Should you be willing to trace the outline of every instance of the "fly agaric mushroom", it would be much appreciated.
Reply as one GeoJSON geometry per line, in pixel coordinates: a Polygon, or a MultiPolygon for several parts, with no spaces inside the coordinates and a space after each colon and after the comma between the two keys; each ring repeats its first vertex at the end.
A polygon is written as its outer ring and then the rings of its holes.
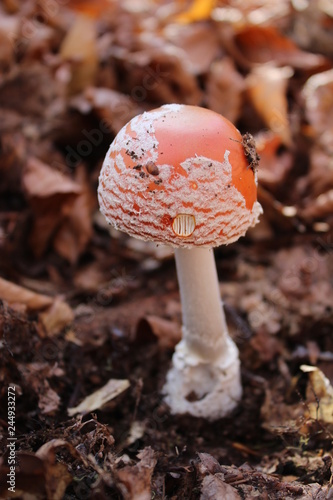
{"type": "Polygon", "coordinates": [[[99,199],[101,210],[110,224],[134,237],[174,246],[183,315],[183,338],[176,347],[171,368],[163,392],[172,413],[188,413],[194,416],[215,420],[229,413],[241,399],[240,366],[237,347],[229,336],[222,306],[213,251],[213,247],[234,242],[251,226],[255,225],[262,210],[257,200],[256,155],[249,145],[244,149],[242,137],[237,129],[226,119],[213,111],[189,105],[169,104],[135,117],[122,128],[111,145],[104,161],[99,180],[99,199]]]}

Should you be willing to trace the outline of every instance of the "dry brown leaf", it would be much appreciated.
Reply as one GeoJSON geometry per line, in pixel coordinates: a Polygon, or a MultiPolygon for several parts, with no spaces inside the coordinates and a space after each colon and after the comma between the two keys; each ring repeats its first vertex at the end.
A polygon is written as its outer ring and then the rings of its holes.
{"type": "Polygon", "coordinates": [[[72,482],[72,477],[68,470],[67,466],[63,463],[56,462],[56,450],[59,448],[66,448],[73,456],[77,457],[78,454],[72,445],[64,440],[60,439],[55,439],[44,444],[37,450],[36,455],[38,457],[43,461],[45,468],[45,486],[47,498],[49,500],[62,500],[67,486],[72,482]]]}
{"type": "Polygon", "coordinates": [[[196,24],[188,24],[184,25],[174,24],[170,24],[165,27],[164,32],[165,38],[172,44],[183,51],[183,57],[186,61],[191,72],[196,75],[204,74],[208,72],[212,63],[220,55],[220,43],[216,31],[211,29],[211,25],[204,23],[198,23],[196,24]]]}
{"type": "Polygon", "coordinates": [[[18,18],[14,16],[5,16],[3,14],[0,18],[0,44],[1,48],[0,57],[0,70],[8,70],[13,61],[14,57],[15,40],[17,36],[18,30],[18,18]]]}
{"type": "Polygon", "coordinates": [[[28,196],[30,199],[41,198],[41,199],[48,198],[60,194],[78,194],[80,190],[79,186],[73,181],[71,179],[55,169],[35,158],[29,158],[27,162],[26,169],[24,173],[23,183],[28,196]]]}
{"type": "Polygon", "coordinates": [[[60,396],[50,387],[49,382],[45,380],[42,386],[40,386],[40,391],[41,391],[38,395],[38,406],[42,414],[52,416],[58,411],[60,403],[60,396]]]}
{"type": "MultiPolygon", "coordinates": [[[[290,483],[286,481],[274,484],[274,497],[279,499],[288,500],[300,499],[303,500],[327,500],[330,489],[330,487],[322,487],[319,483],[314,483],[307,485],[301,483],[297,483],[293,484],[293,477],[292,475],[290,483]]],[[[267,479],[272,481],[272,477],[270,475],[269,479],[264,476],[261,477],[260,485],[258,485],[258,479],[253,477],[253,484],[241,484],[237,487],[243,499],[250,499],[257,498],[267,500],[267,479]]]]}
{"type": "MultiPolygon", "coordinates": [[[[15,479],[16,483],[15,488],[15,493],[9,496],[7,489],[8,485],[0,481],[0,492],[1,498],[17,498],[39,500],[63,500],[66,488],[72,481],[72,475],[68,472],[68,468],[64,463],[57,461],[56,452],[64,449],[73,457],[82,461],[82,457],[70,443],[62,439],[55,439],[47,442],[39,448],[35,454],[24,451],[17,451],[17,462],[20,466],[16,468],[15,475],[15,479]]],[[[4,474],[4,478],[10,469],[0,464],[0,475],[4,474]]]]}
{"type": "Polygon", "coordinates": [[[117,480],[117,485],[123,496],[124,500],[148,500],[152,499],[151,482],[152,475],[157,461],[154,456],[154,452],[151,447],[147,447],[139,453],[137,457],[141,460],[136,465],[132,466],[126,466],[116,471],[117,480]]]}
{"type": "Polygon", "coordinates": [[[285,395],[278,395],[272,390],[266,389],[264,402],[261,408],[261,416],[263,423],[263,427],[273,433],[279,435],[298,432],[300,427],[296,423],[300,421],[304,418],[304,404],[301,402],[297,404],[286,404],[284,399],[285,395]]]}
{"type": "Polygon", "coordinates": [[[307,365],[301,365],[300,367],[301,371],[308,374],[308,383],[306,391],[306,397],[307,403],[306,407],[308,416],[316,420],[319,420],[326,423],[333,424],[333,388],[329,380],[319,368],[307,365]]]}
{"type": "Polygon", "coordinates": [[[74,315],[70,306],[63,301],[60,297],[52,297],[38,293],[21,286],[8,281],[0,277],[0,298],[9,303],[12,307],[23,306],[29,311],[33,311],[44,310],[40,314],[40,319],[48,335],[50,336],[58,334],[62,329],[73,321],[74,315]]]}
{"type": "Polygon", "coordinates": [[[219,498],[225,500],[240,500],[241,498],[236,489],[231,486],[224,481],[224,475],[221,473],[217,473],[214,475],[209,475],[204,478],[202,482],[200,500],[215,500],[219,498]]]}
{"type": "Polygon", "coordinates": [[[84,99],[94,110],[102,121],[100,124],[100,130],[101,134],[112,131],[117,134],[119,131],[130,119],[144,111],[143,107],[136,103],[129,97],[121,93],[111,89],[100,87],[89,87],[84,94],[84,99]]]}
{"type": "Polygon", "coordinates": [[[291,146],[291,134],[288,117],[288,104],[286,94],[288,82],[293,73],[292,69],[289,67],[278,68],[271,65],[262,65],[254,68],[246,79],[246,84],[249,96],[253,105],[258,113],[263,119],[272,132],[276,133],[281,139],[285,145],[291,146]]]}
{"type": "Polygon", "coordinates": [[[74,317],[73,311],[70,306],[58,297],[56,297],[53,302],[51,306],[44,312],[40,313],[39,317],[46,331],[48,336],[52,336],[56,335],[73,321],[74,317]]]}
{"type": "MultiPolygon", "coordinates": [[[[29,493],[31,497],[37,500],[41,500],[46,498],[45,485],[45,476],[44,465],[41,459],[40,459],[33,454],[28,452],[21,452],[23,451],[17,453],[17,460],[19,460],[20,466],[19,470],[16,470],[15,479],[15,491],[9,497],[8,484],[4,481],[0,481],[0,492],[1,498],[9,499],[10,498],[30,498],[24,495],[24,493],[29,493]]],[[[9,467],[0,463],[0,471],[1,477],[6,477],[9,472],[9,467]]]]}
{"type": "Polygon", "coordinates": [[[102,407],[108,402],[115,398],[120,394],[130,387],[130,383],[128,380],[114,379],[110,379],[105,385],[93,393],[88,396],[77,406],[72,408],[68,408],[68,413],[70,417],[78,413],[85,413],[93,411],[102,407]]]}
{"type": "Polygon", "coordinates": [[[194,105],[198,105],[201,100],[201,92],[196,78],[191,72],[190,64],[183,58],[183,51],[172,45],[159,36],[150,33],[136,40],[139,49],[135,52],[125,52],[123,56],[125,73],[122,80],[122,86],[124,91],[129,93],[134,100],[140,102],[144,100],[154,103],[178,103],[194,105]]]}
{"type": "Polygon", "coordinates": [[[221,467],[219,463],[216,458],[209,454],[208,453],[198,452],[198,456],[200,460],[200,461],[197,466],[199,472],[201,476],[204,476],[208,474],[206,473],[213,474],[221,472],[221,467]]]}
{"type": "Polygon", "coordinates": [[[93,85],[96,75],[98,65],[96,24],[95,20],[83,15],[78,15],[71,28],[62,43],[60,50],[60,54],[64,61],[70,63],[71,73],[71,78],[68,84],[68,93],[75,94],[83,90],[89,85],[93,85]]]}
{"type": "Polygon", "coordinates": [[[305,101],[305,110],[307,118],[312,127],[315,136],[320,145],[329,153],[333,154],[333,68],[331,70],[316,74],[309,78],[303,88],[303,94],[305,101]]]}
{"type": "Polygon", "coordinates": [[[143,343],[149,339],[157,338],[161,347],[166,348],[174,348],[177,343],[181,340],[181,326],[177,323],[152,315],[148,315],[147,317],[141,318],[137,324],[135,338],[138,341],[143,343]]]}
{"type": "MultiPolygon", "coordinates": [[[[27,143],[22,133],[14,131],[2,132],[0,138],[1,157],[0,170],[1,181],[0,192],[3,193],[9,192],[14,193],[18,191],[21,192],[22,188],[21,186],[22,172],[27,152],[27,143]]],[[[5,115],[6,115],[6,112],[1,112],[5,115]]],[[[8,127],[9,130],[12,127],[8,127]]]]}
{"type": "Polygon", "coordinates": [[[48,378],[63,376],[63,371],[59,368],[51,366],[47,363],[39,362],[27,364],[20,364],[20,370],[26,382],[35,393],[38,398],[38,406],[42,414],[47,415],[54,415],[59,408],[60,402],[60,397],[55,390],[51,388],[48,378]]]}
{"type": "Polygon", "coordinates": [[[96,198],[91,191],[90,185],[88,181],[86,172],[82,164],[77,167],[76,172],[75,179],[80,190],[79,194],[72,203],[70,212],[63,221],[55,236],[54,243],[54,247],[57,253],[73,264],[74,264],[84,250],[92,235],[92,212],[97,203],[96,198]]]}
{"type": "Polygon", "coordinates": [[[4,279],[0,277],[0,298],[5,301],[12,305],[18,304],[22,304],[27,307],[27,309],[32,311],[35,310],[44,309],[52,305],[54,301],[54,298],[34,292],[11,282],[4,279]]]}
{"type": "Polygon", "coordinates": [[[45,251],[54,233],[64,219],[70,212],[76,198],[81,191],[80,185],[63,174],[47,165],[36,158],[29,158],[23,176],[23,185],[27,195],[29,202],[34,214],[34,223],[29,238],[31,247],[36,257],[40,257],[45,251]]]}
{"type": "Polygon", "coordinates": [[[273,62],[277,65],[288,65],[303,70],[315,68],[324,64],[326,60],[323,56],[302,51],[294,43],[291,39],[284,36],[273,26],[254,26],[248,25],[236,34],[235,38],[236,42],[242,53],[250,62],[263,64],[273,62]]]}
{"type": "Polygon", "coordinates": [[[65,5],[74,10],[92,18],[97,18],[104,14],[106,10],[112,6],[112,0],[94,0],[93,2],[90,0],[66,0],[65,5]]]}
{"type": "Polygon", "coordinates": [[[293,165],[293,155],[288,151],[284,151],[278,155],[278,151],[282,144],[281,137],[275,133],[271,132],[263,132],[258,136],[256,136],[256,147],[257,151],[260,156],[260,167],[258,170],[258,177],[259,183],[274,192],[283,186],[285,180],[293,165]]]}
{"type": "Polygon", "coordinates": [[[207,77],[206,100],[209,109],[221,114],[234,123],[237,121],[240,115],[243,98],[242,96],[245,86],[243,77],[238,73],[231,58],[224,58],[211,64],[207,77]]]}

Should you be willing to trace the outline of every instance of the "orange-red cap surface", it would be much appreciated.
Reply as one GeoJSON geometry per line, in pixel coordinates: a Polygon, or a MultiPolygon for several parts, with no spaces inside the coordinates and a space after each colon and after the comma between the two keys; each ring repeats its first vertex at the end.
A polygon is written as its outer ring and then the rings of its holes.
{"type": "Polygon", "coordinates": [[[245,156],[240,133],[228,120],[213,111],[194,106],[170,104],[135,117],[123,127],[111,145],[104,161],[100,176],[98,193],[101,210],[111,225],[137,238],[183,247],[201,246],[210,247],[233,242],[245,233],[249,226],[256,225],[262,208],[257,201],[257,185],[256,176],[245,156]]]}

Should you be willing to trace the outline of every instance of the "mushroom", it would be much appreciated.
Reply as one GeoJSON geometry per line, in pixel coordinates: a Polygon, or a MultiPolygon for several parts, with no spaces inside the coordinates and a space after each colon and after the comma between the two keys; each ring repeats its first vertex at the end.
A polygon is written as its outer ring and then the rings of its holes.
{"type": "Polygon", "coordinates": [[[183,323],[183,338],[176,347],[163,392],[172,414],[188,413],[194,416],[215,420],[228,414],[239,403],[242,393],[238,349],[229,335],[224,315],[213,251],[213,247],[233,242],[246,233],[248,227],[255,225],[262,210],[257,200],[256,153],[248,133],[245,148],[241,134],[228,120],[213,111],[189,105],[169,104],[135,117],[122,128],[111,145],[104,161],[99,179],[99,201],[102,212],[111,225],[137,238],[174,246],[182,307],[183,323]]]}

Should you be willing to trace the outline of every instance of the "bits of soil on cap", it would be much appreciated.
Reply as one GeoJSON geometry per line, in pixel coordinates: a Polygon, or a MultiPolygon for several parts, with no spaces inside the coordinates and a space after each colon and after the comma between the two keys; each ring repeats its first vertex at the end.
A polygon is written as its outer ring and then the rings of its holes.
{"type": "Polygon", "coordinates": [[[132,160],[137,160],[139,158],[137,154],[136,155],[135,151],[132,151],[128,149],[127,148],[126,153],[127,155],[131,157],[132,160]]]}
{"type": "Polygon", "coordinates": [[[159,175],[159,170],[157,166],[153,161],[149,161],[145,166],[146,170],[147,170],[148,174],[155,176],[159,175]]]}
{"type": "Polygon", "coordinates": [[[242,144],[244,149],[244,152],[246,157],[249,162],[249,167],[247,168],[251,168],[255,173],[257,169],[258,169],[260,157],[256,150],[255,141],[253,137],[250,133],[245,133],[243,136],[242,144]]]}
{"type": "Polygon", "coordinates": [[[134,166],[133,169],[136,170],[141,170],[142,166],[141,164],[138,164],[134,166]]]}
{"type": "Polygon", "coordinates": [[[242,141],[239,141],[235,139],[231,138],[230,139],[236,142],[238,142],[242,144],[244,149],[244,153],[246,157],[249,162],[248,168],[250,168],[255,172],[257,171],[259,164],[260,157],[256,150],[255,141],[253,137],[250,133],[246,132],[242,137],[242,141]]]}

